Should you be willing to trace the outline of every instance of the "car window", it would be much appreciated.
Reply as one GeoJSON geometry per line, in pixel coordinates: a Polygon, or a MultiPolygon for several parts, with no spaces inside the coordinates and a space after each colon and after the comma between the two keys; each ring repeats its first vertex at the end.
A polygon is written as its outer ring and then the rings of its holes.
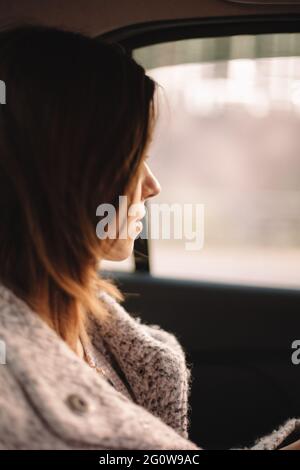
{"type": "Polygon", "coordinates": [[[149,165],[160,181],[162,192],[151,203],[204,204],[204,246],[197,251],[187,251],[184,239],[150,239],[151,274],[163,276],[232,283],[299,288],[300,284],[300,60],[300,34],[294,33],[261,35],[243,35],[230,37],[189,39],[148,46],[133,50],[133,56],[159,84],[158,121],[154,138],[149,154],[149,165]]]}

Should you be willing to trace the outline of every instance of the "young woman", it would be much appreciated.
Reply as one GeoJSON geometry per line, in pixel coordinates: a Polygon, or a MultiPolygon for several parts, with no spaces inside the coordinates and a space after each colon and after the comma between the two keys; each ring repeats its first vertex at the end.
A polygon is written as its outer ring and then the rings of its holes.
{"type": "MultiPolygon", "coordinates": [[[[112,282],[104,281],[98,273],[103,259],[122,260],[131,255],[135,237],[99,238],[96,229],[98,223],[97,208],[107,203],[120,214],[119,195],[127,196],[130,208],[136,204],[142,209],[146,200],[158,194],[160,188],[146,161],[147,150],[155,122],[155,83],[145,75],[145,71],[118,46],[105,44],[79,34],[50,28],[27,26],[0,33],[0,78],[6,84],[6,102],[0,109],[0,341],[5,360],[0,367],[0,449],[201,449],[188,438],[191,372],[182,347],[173,334],[133,317],[121,306],[122,294],[112,282]]],[[[283,430],[257,445],[274,449],[296,426],[297,422],[290,422],[283,430]]],[[[126,222],[140,232],[139,216],[128,211],[125,218],[113,217],[118,235],[126,222]]]]}

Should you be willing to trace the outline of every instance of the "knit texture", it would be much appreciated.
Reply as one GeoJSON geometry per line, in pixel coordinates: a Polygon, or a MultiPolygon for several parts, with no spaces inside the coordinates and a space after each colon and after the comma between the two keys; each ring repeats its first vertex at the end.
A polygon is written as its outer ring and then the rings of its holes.
{"type": "Polygon", "coordinates": [[[195,450],[201,447],[187,439],[187,409],[188,371],[183,350],[175,336],[156,327],[143,324],[129,315],[122,307],[109,296],[105,295],[98,300],[106,302],[112,313],[110,327],[105,329],[91,316],[90,328],[91,340],[96,348],[101,334],[110,348],[130,384],[138,403],[133,402],[117,390],[72,351],[64,341],[24,302],[4,286],[0,284],[0,339],[6,343],[6,365],[0,365],[0,449],[150,449],[195,450]]]}
{"type": "Polygon", "coordinates": [[[108,346],[102,337],[97,337],[97,347],[99,344],[99,348],[94,347],[89,336],[89,335],[84,334],[80,336],[84,352],[84,358],[95,371],[95,372],[101,374],[113,386],[120,392],[124,394],[128,398],[136,402],[135,398],[129,384],[110,351],[109,350],[108,346]]]}
{"type": "MultiPolygon", "coordinates": [[[[278,448],[287,438],[289,436],[295,432],[300,430],[300,419],[289,419],[281,426],[268,435],[256,440],[256,442],[252,448],[251,446],[251,450],[274,450],[278,448]]],[[[299,440],[298,436],[295,440],[299,440]]]]}
{"type": "Polygon", "coordinates": [[[97,349],[97,338],[104,337],[125,375],[135,395],[137,403],[147,409],[153,414],[175,429],[184,437],[188,437],[189,425],[189,399],[191,388],[191,364],[188,367],[184,351],[174,334],[161,329],[158,325],[147,325],[138,317],[132,318],[119,303],[106,293],[102,292],[98,296],[105,304],[111,314],[111,321],[105,326],[94,321],[90,330],[91,340],[97,349]],[[140,366],[136,367],[137,357],[140,361],[140,366]]]}
{"type": "MultiPolygon", "coordinates": [[[[117,390],[72,351],[62,339],[25,303],[4,286],[0,284],[0,339],[6,343],[6,364],[0,366],[0,449],[87,449],[110,450],[118,449],[165,450],[201,450],[200,446],[188,439],[189,420],[188,416],[189,408],[188,401],[191,384],[191,365],[187,363],[183,348],[173,333],[163,330],[157,325],[146,325],[139,317],[134,318],[117,302],[105,292],[99,292],[99,300],[105,303],[111,314],[109,325],[103,325],[91,314],[88,319],[88,335],[95,352],[106,344],[135,397],[135,402],[117,390]]],[[[284,440],[300,427],[300,419],[291,419],[269,435],[257,440],[250,450],[276,450],[284,440]]]]}

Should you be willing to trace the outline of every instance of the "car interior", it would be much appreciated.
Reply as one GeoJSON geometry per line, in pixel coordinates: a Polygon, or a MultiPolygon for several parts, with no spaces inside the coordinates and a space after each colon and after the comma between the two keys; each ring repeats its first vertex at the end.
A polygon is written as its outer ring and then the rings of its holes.
{"type": "MultiPolygon", "coordinates": [[[[100,40],[118,43],[143,66],[159,85],[159,123],[150,151],[149,162],[161,184],[161,194],[146,206],[149,212],[153,203],[203,204],[204,210],[204,236],[201,249],[187,249],[184,240],[145,237],[137,239],[134,256],[124,262],[107,262],[103,275],[114,280],[126,295],[124,306],[134,316],[139,316],[146,323],[158,325],[176,335],[185,350],[192,372],[189,438],[208,450],[249,446],[259,437],[270,432],[289,418],[300,416],[300,368],[292,360],[293,342],[300,339],[300,165],[300,1],[260,0],[153,0],[149,2],[141,0],[75,0],[71,1],[1,0],[0,5],[1,25],[8,25],[20,22],[48,24],[86,33],[100,40]]],[[[143,234],[148,227],[146,214],[143,234]]]]}

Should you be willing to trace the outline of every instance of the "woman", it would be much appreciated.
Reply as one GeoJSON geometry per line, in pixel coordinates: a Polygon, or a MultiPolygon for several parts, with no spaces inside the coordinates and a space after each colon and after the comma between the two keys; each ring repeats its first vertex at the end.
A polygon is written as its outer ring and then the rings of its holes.
{"type": "MultiPolygon", "coordinates": [[[[126,195],[130,206],[141,206],[160,191],[159,184],[146,163],[147,150],[155,122],[155,84],[135,62],[116,45],[108,45],[81,35],[50,28],[27,26],[2,33],[0,41],[0,78],[6,83],[6,104],[0,108],[0,197],[1,213],[0,238],[0,339],[6,350],[6,363],[0,366],[0,449],[201,449],[198,445],[188,439],[189,411],[188,399],[190,390],[191,372],[182,347],[173,334],[130,316],[119,303],[124,298],[117,287],[99,276],[99,262],[105,259],[118,260],[127,258],[132,252],[135,237],[111,239],[97,236],[98,208],[107,203],[120,215],[119,196],[126,195]]],[[[118,235],[126,222],[140,231],[139,216],[127,212],[125,218],[113,217],[118,235]]],[[[285,428],[260,445],[271,448],[275,438],[277,446],[297,426],[290,422],[285,428]]]]}

